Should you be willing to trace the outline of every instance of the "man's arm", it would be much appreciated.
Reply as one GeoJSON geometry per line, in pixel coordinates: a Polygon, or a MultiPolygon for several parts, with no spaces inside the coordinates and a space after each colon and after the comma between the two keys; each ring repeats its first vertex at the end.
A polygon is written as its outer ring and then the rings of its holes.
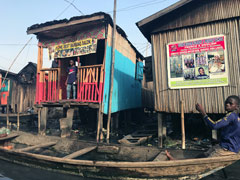
{"type": "Polygon", "coordinates": [[[224,127],[228,125],[229,125],[230,122],[233,121],[234,117],[234,113],[228,113],[226,116],[221,119],[217,120],[218,121],[213,121],[211,118],[206,115],[204,118],[205,122],[207,122],[208,125],[213,129],[219,129],[224,127]]]}
{"type": "Polygon", "coordinates": [[[196,105],[196,109],[202,114],[205,122],[213,129],[217,129],[227,126],[234,118],[234,113],[228,113],[224,118],[217,120],[219,121],[214,121],[209,117],[207,115],[205,111],[201,105],[197,103],[196,105]]]}

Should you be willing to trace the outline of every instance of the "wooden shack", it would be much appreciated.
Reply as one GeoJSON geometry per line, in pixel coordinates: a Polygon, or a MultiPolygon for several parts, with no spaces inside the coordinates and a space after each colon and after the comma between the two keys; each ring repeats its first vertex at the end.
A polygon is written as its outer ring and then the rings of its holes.
{"type": "Polygon", "coordinates": [[[240,26],[239,28],[240,5],[239,0],[181,0],[175,4],[144,19],[138,22],[137,25],[148,41],[152,43],[153,61],[153,74],[155,94],[155,109],[160,112],[171,112],[180,113],[180,101],[184,99],[185,105],[184,113],[189,113],[196,112],[194,104],[197,102],[201,103],[206,109],[207,113],[223,113],[225,112],[223,104],[227,96],[232,95],[239,95],[240,88],[239,75],[240,70],[239,49],[240,44],[239,37],[240,26]],[[171,89],[168,84],[169,80],[168,75],[168,61],[167,44],[174,42],[188,42],[188,40],[194,41],[198,39],[202,40],[212,38],[210,37],[225,37],[226,52],[225,55],[226,65],[228,65],[228,78],[227,85],[221,86],[185,88],[171,89]]]}
{"type": "Polygon", "coordinates": [[[3,70],[0,70],[1,77],[0,80],[2,87],[0,93],[1,91],[1,102],[0,104],[5,107],[8,103],[11,107],[13,112],[22,112],[27,111],[27,109],[34,107],[35,95],[36,73],[36,64],[31,62],[29,62],[26,66],[21,69],[17,74],[3,70]],[[6,72],[7,74],[6,78],[5,79],[6,72]]]}
{"type": "MultiPolygon", "coordinates": [[[[102,121],[103,114],[108,114],[108,108],[110,84],[111,66],[112,32],[113,23],[111,17],[107,14],[101,12],[90,15],[75,17],[68,19],[54,21],[33,25],[27,29],[27,34],[36,34],[39,41],[38,46],[37,82],[36,91],[36,103],[40,109],[39,116],[40,114],[39,127],[41,133],[46,129],[46,108],[51,107],[69,107],[67,117],[71,121],[72,116],[70,112],[73,107],[89,107],[97,110],[98,114],[98,121],[101,125],[99,132],[103,128],[102,121]],[[77,99],[66,100],[66,88],[65,81],[67,77],[66,71],[70,59],[76,61],[78,70],[77,79],[77,99]],[[43,68],[43,47],[49,50],[49,59],[58,61],[58,68],[43,68]]],[[[112,103],[111,113],[115,113],[126,110],[141,107],[141,93],[142,65],[143,57],[136,49],[127,38],[126,33],[117,25],[115,57],[114,77],[112,103]]],[[[68,127],[71,129],[71,122],[68,127]]],[[[64,121],[60,120],[60,123],[64,121]]]]}
{"type": "Polygon", "coordinates": [[[181,113],[181,101],[185,106],[183,113],[196,113],[195,104],[197,102],[201,103],[205,108],[207,113],[224,113],[224,101],[230,95],[239,95],[240,90],[239,71],[240,73],[239,58],[240,54],[239,49],[240,45],[239,36],[240,29],[239,25],[240,19],[240,0],[182,0],[136,23],[138,27],[143,34],[152,45],[153,59],[153,70],[155,110],[159,112],[181,113]],[[206,76],[200,77],[199,67],[204,68],[206,76]]]}

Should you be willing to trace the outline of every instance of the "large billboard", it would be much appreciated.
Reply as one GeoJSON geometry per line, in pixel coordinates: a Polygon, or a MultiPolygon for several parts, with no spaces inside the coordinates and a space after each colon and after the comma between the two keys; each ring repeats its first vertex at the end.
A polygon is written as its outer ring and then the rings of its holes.
{"type": "Polygon", "coordinates": [[[201,38],[178,42],[174,42],[167,44],[167,54],[168,76],[168,85],[170,89],[189,88],[207,87],[222,86],[228,86],[228,65],[226,47],[226,40],[224,35],[218,35],[216,36],[205,37],[201,38]]]}

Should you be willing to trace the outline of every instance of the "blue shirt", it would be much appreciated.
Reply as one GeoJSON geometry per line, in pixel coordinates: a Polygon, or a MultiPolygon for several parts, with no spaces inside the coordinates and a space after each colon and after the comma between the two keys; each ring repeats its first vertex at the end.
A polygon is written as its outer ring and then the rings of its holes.
{"type": "Polygon", "coordinates": [[[212,119],[207,116],[204,117],[204,119],[207,123],[212,129],[221,129],[221,135],[220,146],[223,148],[233,152],[238,153],[240,149],[240,120],[239,115],[234,112],[231,112],[227,114],[223,118],[217,121],[213,121],[212,119]]]}
{"type": "Polygon", "coordinates": [[[67,71],[68,75],[68,79],[67,84],[73,84],[73,81],[74,83],[77,79],[77,67],[75,66],[73,67],[68,67],[67,71]]]}

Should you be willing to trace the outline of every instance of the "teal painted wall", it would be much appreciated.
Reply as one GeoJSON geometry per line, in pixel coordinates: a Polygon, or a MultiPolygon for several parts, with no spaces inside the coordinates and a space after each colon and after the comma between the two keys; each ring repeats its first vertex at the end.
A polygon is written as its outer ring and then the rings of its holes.
{"type": "MultiPolygon", "coordinates": [[[[114,82],[112,100],[112,113],[117,112],[123,110],[141,107],[142,106],[141,93],[141,81],[135,79],[135,75],[136,65],[128,58],[120,53],[119,51],[115,50],[115,59],[114,82]]],[[[109,98],[110,80],[111,55],[111,49],[112,49],[108,44],[107,46],[105,64],[105,75],[104,92],[103,96],[104,110],[104,114],[108,114],[108,102],[109,98]]]]}

